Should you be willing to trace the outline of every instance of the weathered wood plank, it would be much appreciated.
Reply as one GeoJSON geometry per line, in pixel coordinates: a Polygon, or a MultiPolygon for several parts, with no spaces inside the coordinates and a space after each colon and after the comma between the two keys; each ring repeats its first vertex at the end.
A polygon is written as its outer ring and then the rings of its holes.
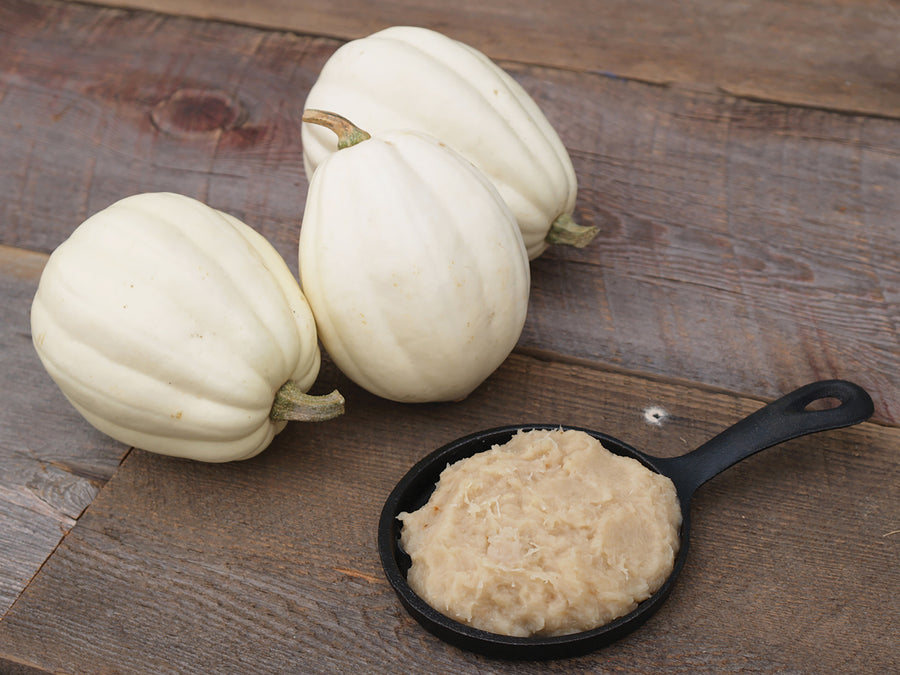
{"type": "Polygon", "coordinates": [[[725,3],[714,0],[691,0],[675,3],[627,0],[543,2],[496,1],[488,3],[426,1],[414,3],[391,1],[374,3],[363,0],[335,3],[289,0],[263,0],[251,3],[232,0],[94,0],[106,5],[157,10],[165,13],[217,19],[308,34],[354,39],[391,25],[419,25],[434,28],[477,47],[496,59],[617,76],[665,85],[676,84],[722,90],[736,96],[845,111],[900,117],[900,87],[896,78],[900,65],[900,14],[891,0],[834,0],[827,2],[790,2],[767,0],[750,3],[725,3]]]}
{"type": "MultiPolygon", "coordinates": [[[[578,217],[602,228],[597,241],[584,251],[555,249],[534,264],[533,304],[520,346],[772,397],[804,380],[836,376],[859,380],[874,393],[879,420],[900,423],[900,371],[897,367],[900,272],[900,170],[900,122],[741,100],[725,94],[654,86],[596,75],[505,64],[544,108],[573,154],[580,182],[578,217]]],[[[9,198],[0,206],[0,242],[49,252],[86,216],[128,193],[172,189],[194,196],[245,219],[273,241],[293,268],[306,182],[300,161],[299,114],[307,89],[338,42],[146,13],[96,9],[73,4],[12,0],[0,7],[0,25],[14,26],[0,44],[0,62],[11,64],[0,76],[0,182],[9,198]]]]}
{"type": "Polygon", "coordinates": [[[896,457],[900,431],[871,424],[797,440],[754,456],[703,487],[696,497],[690,560],[668,604],[641,631],[597,654],[543,665],[502,663],[459,652],[426,634],[404,613],[382,575],[374,542],[378,515],[389,490],[416,459],[446,441],[481,428],[525,420],[579,424],[604,430],[658,455],[681,454],[760,405],[757,401],[588,367],[548,363],[517,354],[468,400],[458,404],[405,406],[375,399],[328,370],[321,385],[338,385],[348,398],[348,416],[320,425],[292,426],[263,454],[242,464],[206,465],[133,451],[0,625],[1,657],[55,672],[450,672],[582,673],[593,672],[888,672],[896,657],[895,632],[900,606],[888,601],[900,580],[896,562],[900,514],[893,490],[899,478],[896,457]],[[670,413],[660,426],[645,421],[643,411],[654,404],[670,413]]]}
{"type": "Polygon", "coordinates": [[[235,211],[270,236],[276,227],[295,238],[304,202],[305,183],[300,156],[299,130],[302,101],[320,65],[336,46],[334,42],[299,38],[227,25],[168,19],[155,14],[105,10],[63,3],[13,0],[0,6],[0,26],[8,27],[0,46],[0,62],[7,64],[0,76],[0,181],[16,198],[0,206],[0,243],[49,252],[87,216],[130,193],[175,190],[235,211]],[[240,124],[228,125],[231,112],[240,124]]]}
{"type": "MultiPolygon", "coordinates": [[[[895,363],[900,350],[900,126],[897,122],[741,101],[722,95],[670,90],[557,73],[541,99],[567,102],[565,117],[552,108],[556,123],[573,153],[580,182],[578,218],[601,228],[597,240],[583,252],[557,246],[533,265],[534,295],[523,344],[610,363],[770,395],[804,381],[833,375],[860,379],[876,393],[880,419],[900,421],[900,381],[895,363]]],[[[533,90],[548,80],[531,71],[526,81],[533,90]]]]}
{"type": "Polygon", "coordinates": [[[86,426],[43,370],[32,346],[29,325],[30,304],[47,255],[0,246],[0,345],[0,440],[0,613],[4,614],[115,470],[125,449],[86,426]]]}

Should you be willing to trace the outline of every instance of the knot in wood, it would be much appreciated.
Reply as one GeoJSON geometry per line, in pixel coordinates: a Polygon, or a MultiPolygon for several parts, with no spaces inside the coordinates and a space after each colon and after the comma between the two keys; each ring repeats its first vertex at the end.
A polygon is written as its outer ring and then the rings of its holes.
{"type": "Polygon", "coordinates": [[[208,136],[237,127],[245,121],[246,115],[242,103],[225,92],[218,90],[180,89],[158,103],[150,113],[154,125],[162,131],[175,136],[185,137],[208,136]]]}

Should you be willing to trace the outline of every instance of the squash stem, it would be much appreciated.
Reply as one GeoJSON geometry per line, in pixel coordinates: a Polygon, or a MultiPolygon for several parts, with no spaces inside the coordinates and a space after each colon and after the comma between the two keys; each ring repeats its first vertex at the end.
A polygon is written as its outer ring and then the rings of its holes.
{"type": "Polygon", "coordinates": [[[270,414],[270,419],[277,421],[299,421],[316,422],[329,420],[342,415],[345,410],[345,401],[343,396],[336,390],[328,394],[320,396],[315,396],[305,393],[292,381],[288,381],[277,391],[270,414]]]}
{"type": "Polygon", "coordinates": [[[570,214],[563,214],[554,220],[546,237],[545,241],[550,244],[560,244],[569,245],[579,248],[583,248],[594,239],[599,230],[596,226],[583,226],[576,223],[570,214]]]}
{"type": "Polygon", "coordinates": [[[302,122],[316,124],[328,128],[338,136],[338,149],[344,149],[371,138],[370,134],[356,126],[344,117],[334,113],[313,109],[303,111],[302,122]]]}

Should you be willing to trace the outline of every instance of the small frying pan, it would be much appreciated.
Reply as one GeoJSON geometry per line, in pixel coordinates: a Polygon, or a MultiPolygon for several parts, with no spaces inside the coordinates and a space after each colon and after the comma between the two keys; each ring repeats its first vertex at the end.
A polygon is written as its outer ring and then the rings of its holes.
{"type": "Polygon", "coordinates": [[[628,634],[646,621],[664,602],[685,562],[688,550],[691,498],[698,487],[738,462],[761,450],[803,435],[854,425],[868,419],[873,413],[873,399],[860,387],[847,381],[829,380],[808,384],[763,407],[686,455],[670,458],[661,458],[647,455],[616,439],[596,431],[558,425],[514,425],[478,432],[447,444],[415,464],[397,485],[386,501],[379,522],[378,547],[385,574],[409,613],[428,630],[440,638],[461,648],[497,657],[534,660],[574,656],[598,649],[628,634]],[[595,629],[569,635],[550,637],[513,637],[486,632],[450,619],[430,606],[411,589],[406,578],[411,562],[399,543],[402,524],[397,518],[398,513],[415,511],[427,502],[444,468],[448,465],[507,441],[521,429],[579,429],[598,439],[611,452],[637,459],[651,470],[669,477],[675,485],[682,513],[681,544],[671,574],[658,590],[631,612],[595,629]],[[840,405],[825,409],[810,409],[811,403],[836,398],[840,405]]]}

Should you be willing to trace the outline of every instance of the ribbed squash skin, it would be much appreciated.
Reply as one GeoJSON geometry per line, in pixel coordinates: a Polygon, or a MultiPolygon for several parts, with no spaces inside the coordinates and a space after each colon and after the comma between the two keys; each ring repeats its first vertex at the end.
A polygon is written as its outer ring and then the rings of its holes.
{"type": "Polygon", "coordinates": [[[262,236],[240,221],[188,197],[169,193],[150,193],[125,198],[86,220],[50,255],[32,305],[31,324],[34,345],[45,368],[71,403],[94,427],[124,443],[153,452],[215,462],[248,458],[262,451],[286,424],[268,418],[276,391],[289,379],[307,391],[318,374],[320,358],[314,321],[309,307],[284,260],[262,236]]]}
{"type": "MultiPolygon", "coordinates": [[[[530,259],[536,258],[548,247],[545,238],[555,218],[574,211],[577,183],[572,162],[560,138],[536,103],[514,79],[479,51],[432,30],[397,25],[343,45],[327,60],[305,103],[305,108],[336,112],[371,134],[397,129],[419,130],[443,141],[477,166],[488,176],[511,209],[519,225],[530,259]]],[[[337,149],[334,133],[308,122],[301,127],[306,175],[310,177],[322,161],[337,149]]]]}
{"type": "Polygon", "coordinates": [[[313,309],[321,342],[338,367],[351,379],[378,396],[404,402],[449,401],[465,398],[503,362],[519,339],[527,311],[530,278],[529,263],[520,232],[509,209],[483,174],[458,154],[421,133],[387,132],[330,155],[312,177],[300,236],[299,259],[301,286],[313,309]]]}

